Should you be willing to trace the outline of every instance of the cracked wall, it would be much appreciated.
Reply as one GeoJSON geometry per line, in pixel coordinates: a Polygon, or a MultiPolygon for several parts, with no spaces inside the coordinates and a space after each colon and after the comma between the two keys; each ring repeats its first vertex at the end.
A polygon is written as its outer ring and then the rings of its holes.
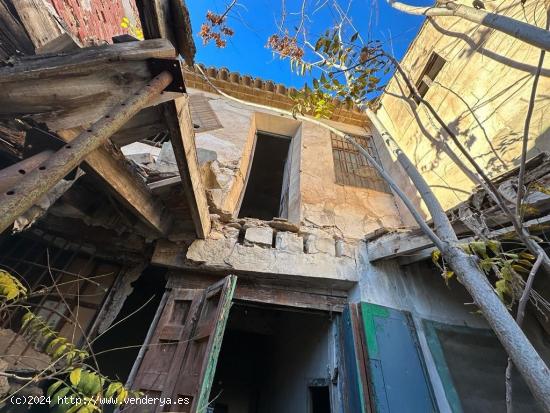
{"type": "MultiPolygon", "coordinates": [[[[393,195],[373,190],[335,184],[335,179],[330,132],[318,126],[284,118],[274,113],[256,110],[213,94],[190,89],[189,94],[200,93],[208,97],[209,103],[224,128],[196,133],[196,145],[212,212],[226,219],[236,215],[245,182],[254,145],[255,130],[289,136],[300,146],[293,153],[293,162],[298,162],[291,173],[291,189],[297,192],[291,198],[291,210],[295,211],[294,215],[289,214],[289,220],[304,227],[322,230],[331,236],[355,239],[361,239],[365,234],[381,227],[398,228],[402,223],[393,195]]],[[[365,128],[332,122],[332,125],[353,134],[364,135],[370,133],[365,128]]],[[[376,142],[379,152],[385,151],[385,147],[376,142]]]]}

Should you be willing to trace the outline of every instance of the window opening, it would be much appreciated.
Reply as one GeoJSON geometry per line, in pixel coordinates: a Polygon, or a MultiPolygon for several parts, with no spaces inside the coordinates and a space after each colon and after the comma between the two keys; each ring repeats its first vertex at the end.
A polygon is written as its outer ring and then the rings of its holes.
{"type": "MultiPolygon", "coordinates": [[[[391,193],[390,188],[371,164],[353,145],[337,135],[333,133],[331,135],[336,183],[341,185],[352,186],[376,190],[382,192],[391,193]]],[[[378,154],[372,136],[353,136],[357,143],[367,150],[370,155],[377,161],[379,160],[378,154]]]]}
{"type": "MultiPolygon", "coordinates": [[[[434,81],[439,73],[442,69],[446,62],[443,58],[433,51],[428,61],[417,82],[416,81],[416,86],[420,96],[423,98],[426,94],[433,81],[434,81]]],[[[420,103],[420,99],[414,95],[413,98],[418,105],[420,103]]]]}
{"type": "Polygon", "coordinates": [[[283,192],[283,180],[288,186],[288,179],[284,180],[287,163],[290,148],[291,138],[286,136],[270,134],[263,132],[258,132],[248,180],[240,210],[239,217],[257,218],[264,220],[269,220],[280,216],[281,206],[281,199],[283,192]]]}

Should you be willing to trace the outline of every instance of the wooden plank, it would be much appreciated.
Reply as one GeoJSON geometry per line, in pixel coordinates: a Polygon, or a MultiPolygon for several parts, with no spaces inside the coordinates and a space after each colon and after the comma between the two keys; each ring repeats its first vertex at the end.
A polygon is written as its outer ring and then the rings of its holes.
{"type": "Polygon", "coordinates": [[[194,59],[196,51],[191,24],[190,16],[184,0],[171,0],[173,18],[177,48],[178,52],[183,56],[187,64],[192,67],[194,64],[194,59]]]}
{"type": "Polygon", "coordinates": [[[34,51],[34,47],[25,30],[20,21],[9,6],[11,5],[12,1],[0,0],[0,60],[6,61],[11,57],[32,54],[34,51]]]}
{"type": "MultiPolygon", "coordinates": [[[[401,265],[404,265],[419,261],[430,257],[432,251],[435,249],[430,239],[426,236],[415,232],[401,232],[388,234],[367,243],[369,261],[373,262],[398,258],[401,265]]],[[[534,233],[538,232],[543,228],[547,228],[550,224],[550,215],[526,221],[524,225],[534,233]]],[[[489,238],[494,239],[509,237],[514,235],[514,229],[511,225],[490,232],[489,238]]],[[[473,241],[475,237],[467,237],[463,236],[458,240],[464,244],[473,241]]]]}
{"type": "Polygon", "coordinates": [[[52,5],[43,0],[16,0],[11,2],[36,49],[43,47],[66,33],[65,29],[63,28],[54,14],[55,10],[52,5]]]}
{"type": "MultiPolygon", "coordinates": [[[[129,168],[123,154],[112,145],[105,145],[91,153],[85,160],[84,169],[100,177],[110,191],[121,203],[150,228],[157,233],[165,234],[169,232],[173,219],[162,203],[154,198],[150,190],[139,176],[129,168]]],[[[78,135],[78,131],[68,131],[59,136],[68,143],[78,135]]]]}
{"type": "MultiPolygon", "coordinates": [[[[90,66],[94,66],[94,70],[111,63],[121,61],[132,62],[144,60],[151,58],[176,58],[176,52],[172,44],[164,39],[142,41],[98,46],[70,51],[60,54],[48,54],[25,57],[17,60],[13,65],[0,68],[0,84],[33,79],[41,79],[49,76],[73,74],[90,72],[90,66]]],[[[122,84],[124,79],[120,79],[122,84]]]]}
{"type": "MultiPolygon", "coordinates": [[[[46,123],[50,130],[57,131],[82,126],[86,127],[103,116],[121,101],[135,93],[149,82],[152,75],[145,60],[129,62],[114,62],[99,68],[91,64],[76,73],[66,72],[59,74],[48,73],[42,78],[10,83],[1,85],[4,93],[0,96],[0,113],[12,117],[29,117],[35,122],[46,123]]],[[[118,138],[123,137],[125,143],[137,140],[142,136],[138,134],[133,139],[131,134],[136,131],[145,134],[161,129],[166,131],[167,127],[158,124],[164,122],[158,110],[140,113],[116,134],[118,138]]],[[[150,107],[182,95],[172,92],[164,92],[146,105],[150,107]]]]}
{"type": "MultiPolygon", "coordinates": [[[[430,258],[432,253],[436,248],[431,244],[423,249],[413,252],[405,253],[397,258],[400,265],[407,265],[430,258]]],[[[550,227],[550,216],[545,216],[545,217],[529,220],[523,224],[529,229],[532,234],[535,234],[543,230],[548,230],[550,227]]],[[[515,230],[511,225],[491,232],[489,238],[502,239],[513,237],[515,238],[515,230]]],[[[475,237],[468,237],[459,239],[461,243],[468,243],[474,241],[475,237]]]]}
{"type": "Polygon", "coordinates": [[[182,182],[197,235],[200,238],[206,238],[210,231],[211,227],[208,204],[197,157],[195,142],[194,128],[191,118],[187,95],[180,98],[167,102],[162,105],[166,122],[170,131],[170,136],[182,182]]]}
{"type": "Polygon", "coordinates": [[[360,309],[360,304],[354,303],[356,304],[350,304],[350,316],[351,320],[352,336],[354,344],[358,375],[358,382],[361,404],[361,408],[367,413],[372,413],[372,398],[371,391],[372,385],[370,381],[370,377],[367,370],[368,363],[367,358],[368,357],[366,341],[362,326],[363,322],[360,309]]]}
{"type": "Polygon", "coordinates": [[[141,22],[145,38],[150,39],[162,38],[170,40],[177,48],[178,53],[182,55],[188,65],[192,66],[194,63],[194,57],[196,50],[192,34],[191,24],[188,11],[183,0],[136,0],[136,4],[138,8],[141,22]]]}
{"type": "Polygon", "coordinates": [[[154,106],[144,109],[133,118],[120,130],[111,137],[112,142],[119,146],[123,146],[143,139],[150,138],[160,133],[168,130],[159,107],[157,106],[154,106]]]}
{"type": "Polygon", "coordinates": [[[368,241],[367,246],[369,261],[374,262],[382,259],[386,260],[395,258],[407,254],[412,254],[433,245],[430,239],[422,233],[418,231],[404,231],[387,234],[373,241],[368,241]]]}
{"type": "MultiPolygon", "coordinates": [[[[307,292],[288,285],[280,285],[256,279],[253,280],[244,276],[240,276],[236,289],[234,299],[254,303],[258,303],[297,308],[337,312],[342,312],[348,300],[346,293],[342,296],[339,292],[332,295],[323,291],[318,291],[314,288],[309,288],[307,292]]],[[[180,274],[172,272],[169,277],[168,287],[187,288],[194,289],[199,288],[203,288],[219,280],[221,276],[206,274],[196,274],[192,273],[180,274]]]]}
{"type": "Polygon", "coordinates": [[[171,14],[171,7],[170,0],[135,0],[139,11],[141,23],[144,33],[144,37],[147,39],[154,39],[161,38],[166,39],[175,44],[175,37],[171,27],[170,28],[171,14]]]}

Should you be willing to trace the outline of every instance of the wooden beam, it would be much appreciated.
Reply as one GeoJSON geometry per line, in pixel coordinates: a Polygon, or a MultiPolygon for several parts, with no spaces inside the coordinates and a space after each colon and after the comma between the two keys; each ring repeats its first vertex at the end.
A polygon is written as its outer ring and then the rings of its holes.
{"type": "MultiPolygon", "coordinates": [[[[405,265],[420,261],[429,258],[432,252],[435,248],[427,236],[414,232],[405,232],[391,233],[383,236],[374,241],[368,242],[367,246],[369,261],[373,262],[398,258],[400,264],[405,265]]],[[[541,230],[550,228],[550,215],[544,217],[526,221],[524,225],[534,233],[542,231],[541,230]]],[[[515,232],[512,226],[506,227],[491,231],[488,238],[495,239],[500,239],[512,237],[515,232]]],[[[461,243],[468,243],[474,241],[474,237],[463,237],[459,239],[461,243]]]]}
{"type": "MultiPolygon", "coordinates": [[[[91,72],[90,66],[96,68],[121,61],[128,61],[132,62],[144,60],[151,58],[173,58],[177,56],[173,45],[165,39],[156,39],[134,42],[105,45],[74,50],[59,54],[48,54],[25,57],[18,60],[12,65],[0,68],[0,83],[7,83],[35,79],[42,79],[49,76],[74,74],[91,72]]],[[[124,79],[120,79],[122,84],[124,79]]]]}
{"type": "MultiPolygon", "coordinates": [[[[266,281],[239,276],[234,298],[238,300],[254,303],[258,303],[284,306],[288,307],[329,311],[342,312],[348,300],[346,294],[332,295],[312,288],[308,291],[301,291],[291,286],[273,284],[266,281]]],[[[176,288],[203,289],[223,278],[223,275],[200,274],[188,273],[180,273],[173,271],[169,273],[167,288],[176,288]]]]}
{"type": "MultiPolygon", "coordinates": [[[[128,164],[122,153],[112,145],[106,145],[93,152],[86,158],[83,167],[87,172],[98,176],[108,189],[110,193],[139,219],[157,233],[168,234],[173,218],[161,201],[155,198],[145,183],[128,164]]],[[[74,138],[74,134],[59,134],[68,143],[74,138]]]]}
{"type": "Polygon", "coordinates": [[[119,131],[110,138],[112,142],[119,146],[123,146],[143,139],[150,138],[162,132],[168,131],[168,128],[165,123],[162,113],[159,106],[154,106],[144,109],[133,118],[119,131]]]}
{"type": "MultiPolygon", "coordinates": [[[[81,126],[86,127],[101,117],[119,102],[139,90],[153,77],[146,59],[156,57],[175,57],[175,49],[163,39],[145,42],[135,42],[85,49],[60,55],[35,57],[18,61],[13,67],[0,68],[0,87],[3,92],[0,96],[0,114],[12,117],[27,117],[36,122],[47,124],[49,129],[56,132],[81,126]]],[[[165,92],[149,102],[147,106],[153,106],[182,95],[172,92],[165,92]]]]}
{"type": "Polygon", "coordinates": [[[194,130],[188,103],[189,99],[187,95],[163,104],[162,105],[165,119],[170,131],[170,137],[177,163],[182,183],[198,238],[206,238],[210,232],[211,226],[208,204],[197,157],[194,130]]]}
{"type": "MultiPolygon", "coordinates": [[[[372,240],[367,239],[369,260],[372,262],[400,257],[400,263],[408,263],[426,258],[433,246],[430,240],[418,230],[400,231],[387,234],[372,240]]],[[[491,197],[482,190],[478,190],[467,199],[446,213],[453,222],[453,227],[458,237],[467,241],[471,232],[470,227],[476,223],[468,224],[462,213],[470,211],[482,211],[486,225],[492,230],[491,236],[500,237],[513,231],[508,218],[492,201],[491,197]],[[457,217],[462,219],[451,219],[457,217]]],[[[534,182],[546,187],[550,182],[550,154],[543,152],[528,160],[526,166],[526,186],[534,182]]],[[[545,220],[550,208],[550,196],[541,192],[531,191],[525,199],[525,203],[529,208],[525,215],[526,220],[536,226],[540,219],[545,220]]],[[[505,197],[512,200],[516,198],[517,167],[494,179],[494,183],[505,197]]],[[[511,201],[509,206],[512,211],[515,207],[511,201]]]]}
{"type": "Polygon", "coordinates": [[[157,181],[148,184],[149,189],[153,191],[153,192],[162,190],[168,187],[175,186],[173,185],[181,184],[181,177],[179,176],[175,176],[173,177],[167,178],[157,181]]]}
{"type": "Polygon", "coordinates": [[[4,0],[0,0],[0,61],[4,61],[14,56],[28,55],[34,53],[34,47],[19,19],[14,14],[10,8],[11,1],[4,0]]]}
{"type": "Polygon", "coordinates": [[[183,0],[136,0],[136,4],[138,8],[145,38],[150,39],[162,38],[170,40],[177,48],[178,53],[182,55],[189,66],[194,65],[194,57],[196,49],[193,38],[189,13],[183,0]]]}
{"type": "MultiPolygon", "coordinates": [[[[82,132],[69,143],[58,150],[44,163],[38,168],[28,173],[14,186],[0,196],[0,233],[8,228],[14,221],[60,181],[65,176],[73,169],[81,164],[89,155],[93,155],[94,151],[101,148],[113,134],[172,82],[173,76],[168,72],[162,72],[148,83],[145,87],[122,102],[86,130],[82,132]]],[[[148,205],[148,210],[156,214],[151,218],[156,218],[155,222],[148,219],[147,223],[160,233],[165,233],[170,226],[160,220],[160,211],[153,211],[153,206],[148,205]]],[[[138,200],[132,200],[130,206],[137,211],[143,210],[140,205],[136,205],[138,200]]],[[[119,177],[113,176],[110,181],[117,184],[123,190],[119,183],[119,177]]]]}
{"type": "Polygon", "coordinates": [[[403,231],[391,233],[383,236],[373,241],[369,241],[367,245],[369,261],[374,262],[384,259],[385,260],[392,259],[407,254],[411,254],[433,245],[430,239],[418,230],[412,231],[403,231]]]}
{"type": "Polygon", "coordinates": [[[62,27],[55,12],[53,6],[46,1],[42,0],[16,0],[11,2],[19,17],[35,48],[37,53],[40,53],[41,49],[51,47],[50,43],[55,41],[59,38],[68,35],[73,43],[78,46],[75,39],[62,27]]]}

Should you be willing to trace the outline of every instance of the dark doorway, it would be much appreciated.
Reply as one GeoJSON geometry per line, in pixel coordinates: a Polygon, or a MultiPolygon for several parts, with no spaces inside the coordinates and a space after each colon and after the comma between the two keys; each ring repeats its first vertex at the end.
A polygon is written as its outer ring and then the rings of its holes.
{"type": "Polygon", "coordinates": [[[214,413],[266,413],[277,412],[306,413],[330,413],[330,403],[327,368],[332,363],[329,359],[330,334],[332,322],[331,315],[327,313],[289,310],[285,308],[260,305],[249,305],[236,301],[231,310],[224,336],[210,398],[215,401],[212,404],[214,413]],[[310,409],[312,399],[309,392],[311,387],[325,389],[315,393],[315,410],[310,409]]]}
{"type": "Polygon", "coordinates": [[[330,395],[328,386],[309,386],[310,394],[310,398],[311,406],[310,413],[330,413],[330,395]]]}
{"type": "Polygon", "coordinates": [[[148,267],[132,285],[134,290],[127,298],[121,310],[113,324],[118,324],[113,328],[108,330],[94,342],[93,347],[102,374],[114,380],[126,381],[138,354],[165,290],[165,283],[164,276],[166,269],[152,267],[148,267]]]}
{"type": "Polygon", "coordinates": [[[288,156],[291,140],[289,137],[258,132],[251,167],[245,192],[238,217],[247,217],[268,220],[279,216],[282,190],[286,164],[288,156]]]}

